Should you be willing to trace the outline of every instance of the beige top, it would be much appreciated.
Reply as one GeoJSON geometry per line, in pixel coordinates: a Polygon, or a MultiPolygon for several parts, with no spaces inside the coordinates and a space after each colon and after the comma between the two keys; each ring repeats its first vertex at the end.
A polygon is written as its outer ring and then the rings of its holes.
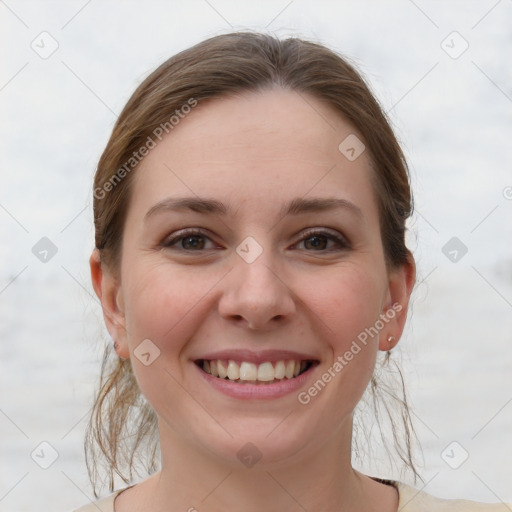
{"type": "MultiPolygon", "coordinates": [[[[512,504],[496,503],[490,504],[464,500],[446,499],[437,498],[427,493],[400,482],[375,478],[377,480],[387,484],[392,485],[398,490],[399,498],[398,511],[403,512],[503,512],[507,509],[512,510],[512,504]]],[[[114,507],[114,500],[124,489],[122,489],[103,499],[85,506],[73,512],[115,512],[114,507]]]]}

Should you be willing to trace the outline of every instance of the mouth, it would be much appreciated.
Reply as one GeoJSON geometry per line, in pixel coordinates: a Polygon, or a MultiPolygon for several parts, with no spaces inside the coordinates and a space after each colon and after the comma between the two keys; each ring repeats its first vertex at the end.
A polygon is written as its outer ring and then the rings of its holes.
{"type": "Polygon", "coordinates": [[[282,359],[274,361],[265,361],[258,363],[249,361],[229,359],[199,359],[194,361],[201,371],[219,380],[227,381],[241,385],[260,385],[265,386],[296,379],[318,364],[319,360],[303,359],[282,359]]]}

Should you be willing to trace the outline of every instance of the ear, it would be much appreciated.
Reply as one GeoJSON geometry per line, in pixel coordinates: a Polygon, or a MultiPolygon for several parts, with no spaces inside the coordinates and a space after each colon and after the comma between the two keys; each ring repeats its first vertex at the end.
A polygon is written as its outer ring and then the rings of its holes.
{"type": "Polygon", "coordinates": [[[410,297],[415,283],[416,275],[416,267],[414,258],[409,251],[407,262],[389,272],[388,292],[381,315],[381,318],[385,324],[379,335],[379,350],[388,351],[395,347],[401,336],[405,325],[410,297]]]}
{"type": "Polygon", "coordinates": [[[101,303],[104,318],[107,329],[114,342],[115,349],[118,356],[124,359],[129,358],[129,352],[127,340],[122,287],[118,281],[102,264],[99,250],[95,248],[89,260],[93,287],[101,303]]]}

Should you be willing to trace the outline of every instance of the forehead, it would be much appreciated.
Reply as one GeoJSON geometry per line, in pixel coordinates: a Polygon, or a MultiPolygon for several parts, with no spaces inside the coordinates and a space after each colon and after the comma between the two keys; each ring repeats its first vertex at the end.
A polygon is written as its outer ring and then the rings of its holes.
{"type": "Polygon", "coordinates": [[[134,186],[138,193],[133,197],[152,203],[170,195],[189,195],[210,196],[241,202],[249,208],[258,208],[284,202],[289,198],[306,196],[307,194],[337,196],[350,200],[376,212],[370,178],[371,171],[369,159],[365,151],[355,160],[348,159],[338,146],[349,137],[362,139],[353,126],[329,106],[310,95],[281,89],[274,89],[218,98],[201,102],[171,130],[142,161],[134,175],[134,186]]]}

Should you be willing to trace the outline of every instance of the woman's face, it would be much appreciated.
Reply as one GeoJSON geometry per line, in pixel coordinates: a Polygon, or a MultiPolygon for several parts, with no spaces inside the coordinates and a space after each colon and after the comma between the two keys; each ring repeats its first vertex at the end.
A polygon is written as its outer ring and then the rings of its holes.
{"type": "Polygon", "coordinates": [[[143,159],[133,178],[133,192],[125,224],[119,285],[111,282],[117,305],[111,312],[118,329],[109,324],[123,357],[130,357],[139,386],[158,415],[162,442],[173,439],[237,464],[244,455],[262,457],[261,462],[291,461],[318,450],[321,445],[336,443],[351,430],[351,414],[369,382],[378,350],[391,348],[388,337],[400,338],[412,277],[404,268],[388,274],[384,258],[376,197],[372,187],[369,154],[363,150],[354,128],[328,107],[311,96],[277,89],[201,103],[143,159]],[[210,373],[227,371],[231,380],[210,373]],[[307,370],[293,378],[295,359],[298,363],[296,371],[307,370]],[[172,207],[180,199],[182,207],[172,207]]]}

